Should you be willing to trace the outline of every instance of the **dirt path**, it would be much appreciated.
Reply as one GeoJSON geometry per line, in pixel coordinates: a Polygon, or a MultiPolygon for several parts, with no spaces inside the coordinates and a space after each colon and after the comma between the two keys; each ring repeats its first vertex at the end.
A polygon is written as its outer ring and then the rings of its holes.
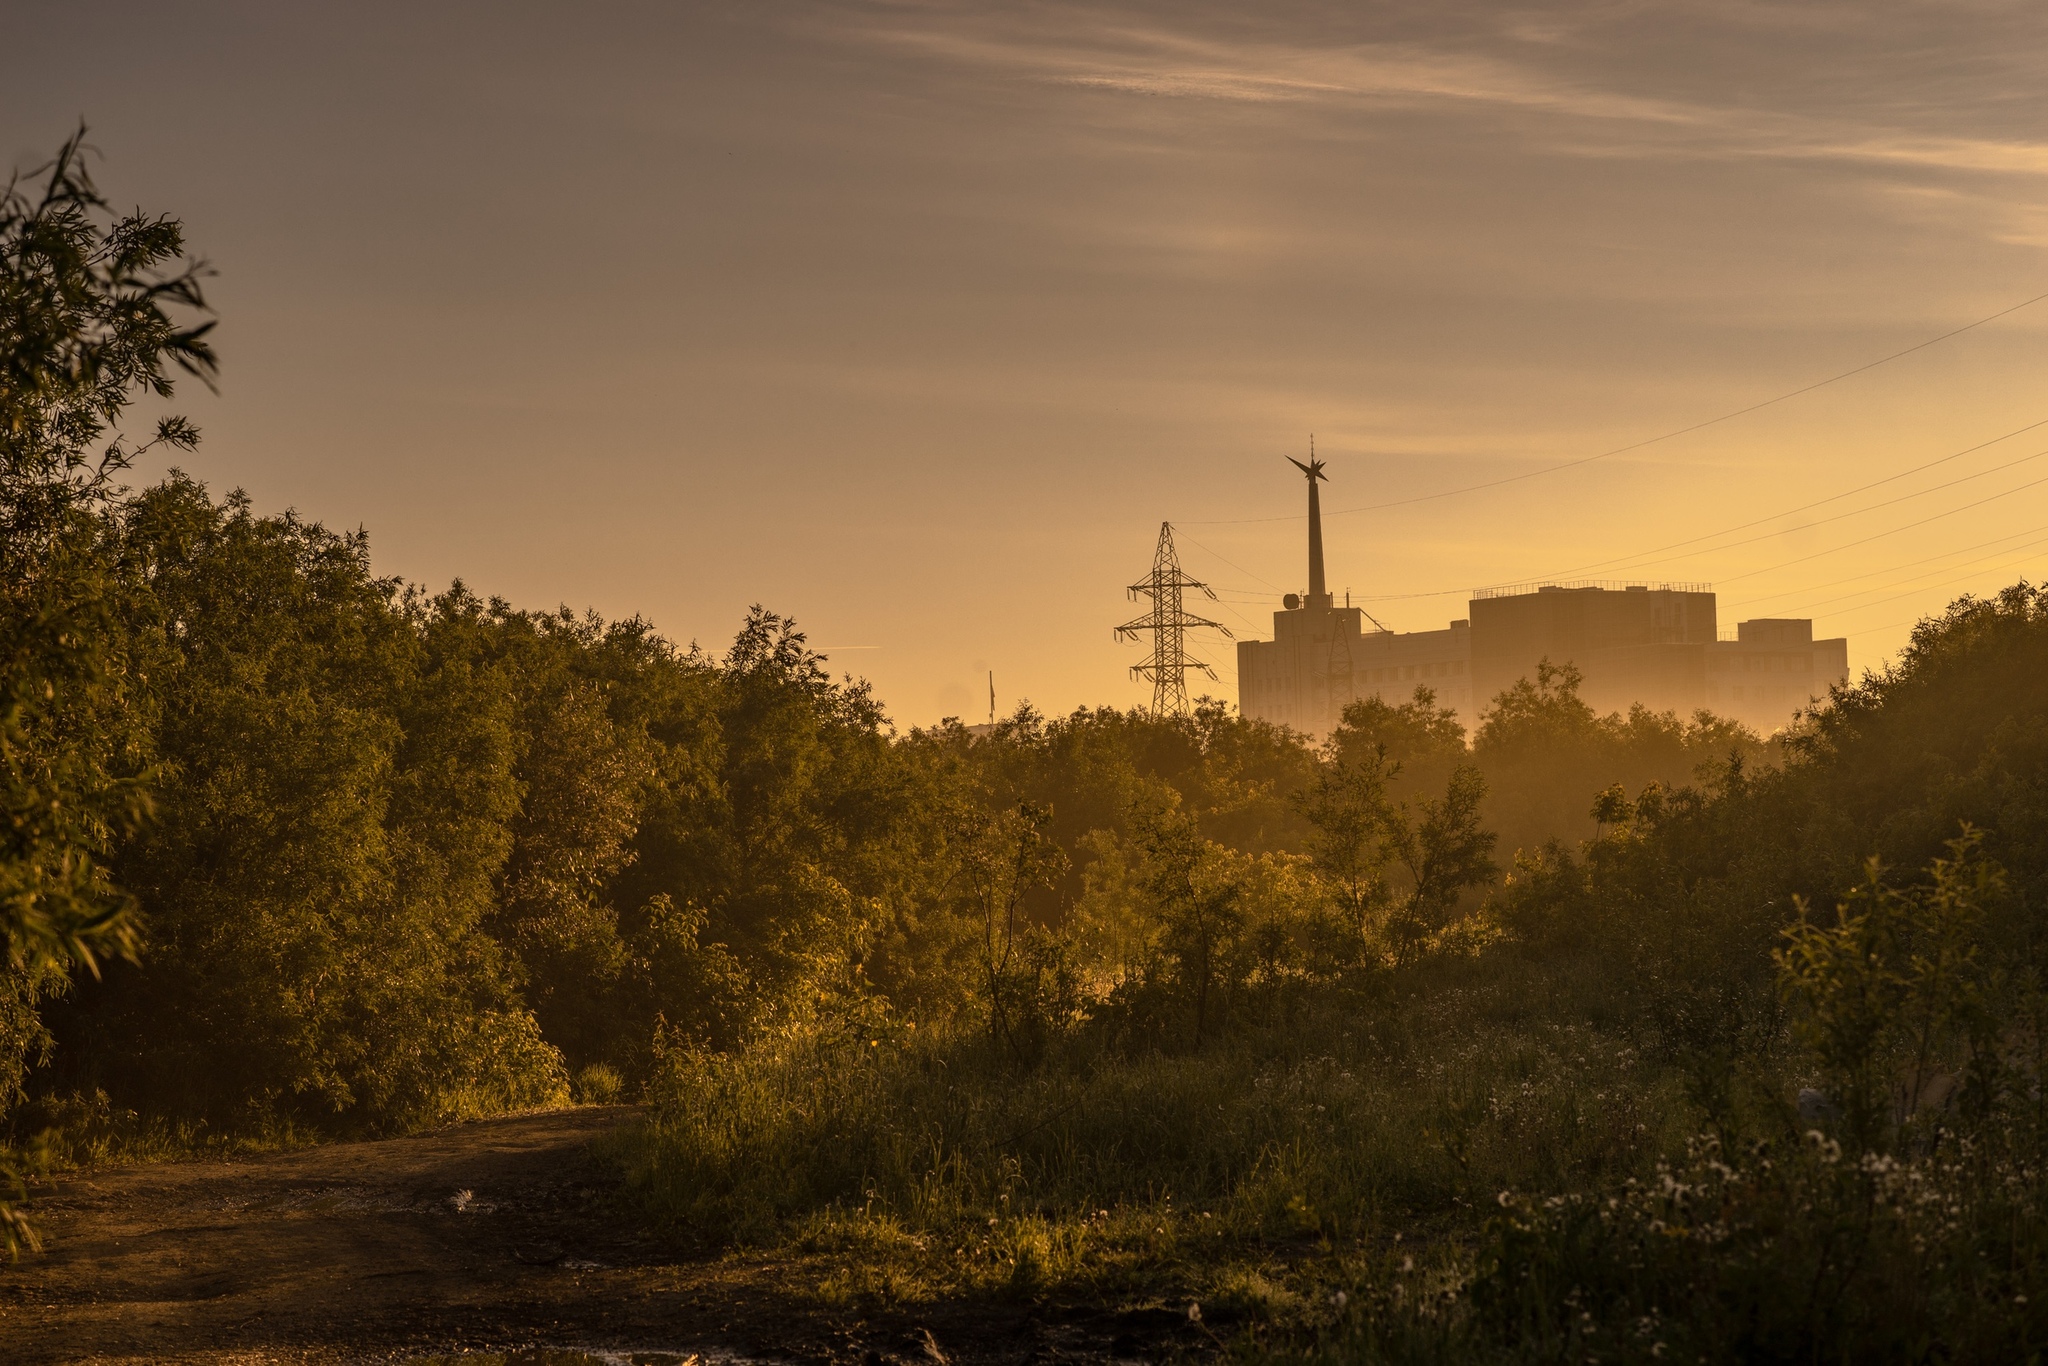
{"type": "Polygon", "coordinates": [[[956,1362],[1103,1360],[1130,1342],[1127,1319],[1046,1323],[1027,1307],[980,1306],[877,1321],[824,1309],[806,1294],[802,1264],[682,1254],[641,1230],[619,1202],[616,1176],[589,1154],[589,1142],[632,1112],[619,1106],[500,1118],[402,1139],[321,1147],[253,1159],[106,1168],[63,1176],[31,1203],[49,1249],[0,1272],[0,1359],[7,1362],[114,1361],[369,1362],[490,1350],[527,1363],[615,1360],[621,1350],[655,1361],[687,1356],[938,1366],[930,1341],[956,1362]],[[599,1358],[529,1350],[544,1347],[604,1350],[599,1358]]]}

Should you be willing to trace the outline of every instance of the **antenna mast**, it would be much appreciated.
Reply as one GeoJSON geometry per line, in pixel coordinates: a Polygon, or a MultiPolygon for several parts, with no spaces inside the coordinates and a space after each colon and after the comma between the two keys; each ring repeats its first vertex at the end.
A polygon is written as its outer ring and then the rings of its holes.
{"type": "Polygon", "coordinates": [[[1114,629],[1119,640],[1135,640],[1145,631],[1152,635],[1152,651],[1144,661],[1131,667],[1133,678],[1151,678],[1153,685],[1152,715],[1159,717],[1183,715],[1189,710],[1185,673],[1197,668],[1213,680],[1218,677],[1211,666],[1185,652],[1184,631],[1192,626],[1213,628],[1230,638],[1230,631],[1217,622],[1188,614],[1183,607],[1183,590],[1198,589],[1212,600],[1217,596],[1207,585],[1183,575],[1171,534],[1170,523],[1162,522],[1150,577],[1129,587],[1129,595],[1134,601],[1142,595],[1150,600],[1150,612],[1114,629]]]}

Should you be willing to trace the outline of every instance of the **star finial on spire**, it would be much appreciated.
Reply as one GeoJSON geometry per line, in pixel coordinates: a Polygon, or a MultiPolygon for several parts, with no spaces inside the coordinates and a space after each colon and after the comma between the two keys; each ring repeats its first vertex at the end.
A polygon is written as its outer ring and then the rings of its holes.
{"type": "Polygon", "coordinates": [[[1327,476],[1323,474],[1324,463],[1315,457],[1313,433],[1310,437],[1309,462],[1305,464],[1288,456],[1290,461],[1307,476],[1312,484],[1317,480],[1327,481],[1327,476]]]}

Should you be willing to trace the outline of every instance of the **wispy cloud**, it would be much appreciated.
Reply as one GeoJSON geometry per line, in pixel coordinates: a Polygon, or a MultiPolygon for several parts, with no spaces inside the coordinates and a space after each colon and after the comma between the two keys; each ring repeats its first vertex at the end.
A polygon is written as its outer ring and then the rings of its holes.
{"type": "MultiPolygon", "coordinates": [[[[1504,22],[1498,29],[1429,40],[1329,42],[1309,34],[1297,41],[1212,37],[1216,24],[1193,13],[1183,25],[1120,22],[1111,14],[939,11],[905,22],[899,12],[833,25],[842,39],[892,48],[962,70],[994,72],[1047,85],[1149,98],[1261,105],[1290,104],[1339,112],[1441,107],[1529,117],[1513,134],[1563,154],[1749,156],[2034,177],[2048,175],[2048,137],[1975,135],[1915,126],[1912,114],[1953,124],[1961,114],[1955,102],[1886,89],[1879,79],[1863,100],[1817,112],[1797,107],[1803,97],[1796,81],[1781,92],[1745,90],[1742,100],[1688,98],[1640,93],[1652,56],[1619,47],[1587,60],[1586,44],[1567,41],[1571,28],[1557,21],[1533,30],[1524,21],[1504,22]]],[[[1833,34],[1809,17],[1805,39],[1822,47],[1833,34]]],[[[1838,26],[1856,22],[1851,12],[1836,12],[1838,26]]]]}

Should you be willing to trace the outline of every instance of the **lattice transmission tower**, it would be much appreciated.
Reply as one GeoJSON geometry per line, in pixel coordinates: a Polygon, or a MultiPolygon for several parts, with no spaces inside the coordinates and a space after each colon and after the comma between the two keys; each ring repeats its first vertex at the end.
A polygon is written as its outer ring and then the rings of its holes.
{"type": "Polygon", "coordinates": [[[1195,668],[1215,680],[1218,676],[1210,665],[1186,653],[1184,631],[1196,627],[1214,628],[1230,638],[1230,631],[1217,622],[1185,612],[1183,590],[1197,589],[1213,600],[1217,596],[1205,584],[1187,577],[1180,568],[1169,523],[1162,523],[1150,577],[1128,588],[1131,599],[1150,598],[1149,612],[1114,629],[1118,640],[1137,640],[1141,633],[1151,633],[1153,650],[1145,660],[1130,669],[1134,678],[1151,678],[1153,686],[1152,714],[1160,717],[1186,714],[1189,705],[1184,674],[1195,668]]]}

